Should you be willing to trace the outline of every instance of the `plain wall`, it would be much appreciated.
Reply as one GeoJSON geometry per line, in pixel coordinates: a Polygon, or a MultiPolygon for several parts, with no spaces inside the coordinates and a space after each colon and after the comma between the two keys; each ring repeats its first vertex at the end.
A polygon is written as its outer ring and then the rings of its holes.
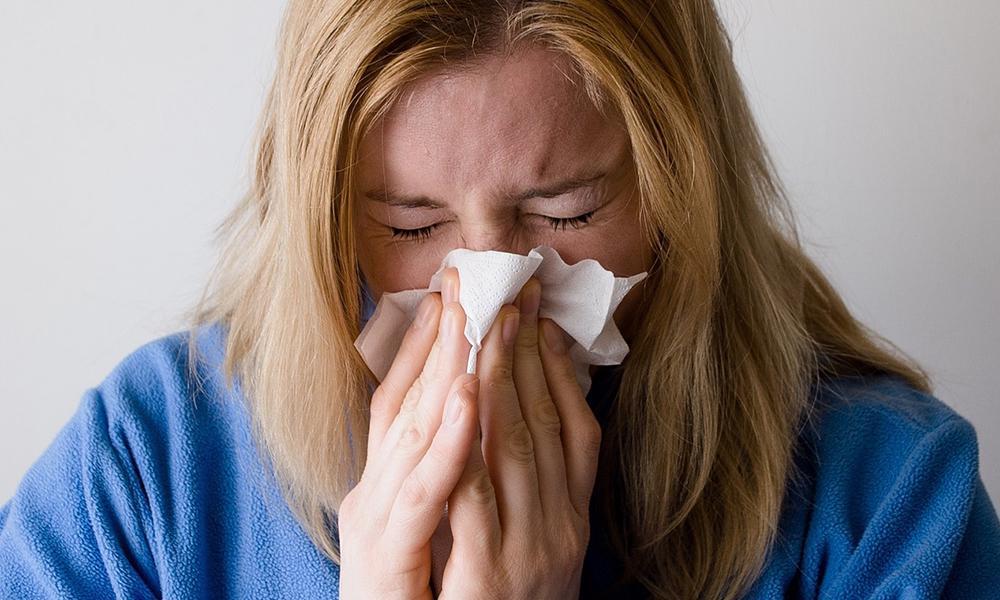
{"type": "MultiPolygon", "coordinates": [[[[211,232],[246,187],[253,129],[271,71],[283,2],[77,2],[57,1],[0,5],[0,178],[0,271],[4,287],[0,299],[0,505],[13,494],[20,479],[74,412],[82,395],[137,346],[180,328],[179,314],[193,302],[214,260],[211,232]]],[[[984,0],[945,4],[913,0],[817,2],[724,0],[719,6],[733,35],[738,64],[759,122],[799,214],[804,241],[861,319],[926,365],[936,380],[938,396],[973,422],[979,434],[982,472],[994,499],[1000,498],[1000,410],[997,406],[1000,363],[1000,251],[995,232],[1000,230],[1000,76],[995,39],[1000,27],[1000,4],[984,0]]]]}

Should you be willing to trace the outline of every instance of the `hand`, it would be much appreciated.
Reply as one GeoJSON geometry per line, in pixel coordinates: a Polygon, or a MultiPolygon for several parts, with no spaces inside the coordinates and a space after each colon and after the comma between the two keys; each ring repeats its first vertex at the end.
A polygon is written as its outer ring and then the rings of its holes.
{"type": "Polygon", "coordinates": [[[542,289],[534,277],[521,290],[517,307],[505,305],[483,343],[477,371],[482,378],[478,401],[483,444],[471,443],[469,458],[457,486],[449,498],[448,513],[453,544],[441,581],[441,598],[579,598],[582,567],[590,535],[589,510],[601,440],[601,430],[577,382],[562,331],[553,321],[536,317],[542,289]],[[539,325],[545,341],[539,343],[539,325]]]}
{"type": "Polygon", "coordinates": [[[458,481],[477,432],[476,394],[479,378],[465,373],[470,347],[464,335],[465,315],[457,301],[458,272],[453,269],[444,277],[444,307],[438,293],[427,294],[387,374],[372,396],[367,460],[361,480],[343,500],[338,513],[341,546],[340,597],[346,600],[367,598],[431,599],[429,584],[431,565],[430,538],[441,520],[446,500],[458,481]],[[457,411],[455,422],[448,420],[454,407],[457,411]],[[448,413],[442,421],[447,398],[448,413]]]}

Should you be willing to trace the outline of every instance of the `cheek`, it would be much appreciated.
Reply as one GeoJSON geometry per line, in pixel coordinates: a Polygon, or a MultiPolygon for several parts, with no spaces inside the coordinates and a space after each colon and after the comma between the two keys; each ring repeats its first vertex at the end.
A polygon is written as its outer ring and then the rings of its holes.
{"type": "Polygon", "coordinates": [[[558,240],[551,244],[567,264],[573,264],[581,260],[589,258],[597,260],[603,267],[619,277],[626,277],[650,269],[653,258],[652,250],[645,242],[635,205],[623,203],[614,208],[598,223],[591,228],[581,231],[580,235],[558,240]]]}
{"type": "Polygon", "coordinates": [[[426,287],[431,277],[440,265],[442,255],[436,251],[422,249],[419,245],[402,243],[396,244],[363,244],[359,251],[362,255],[360,260],[365,277],[373,294],[377,297],[382,293],[389,293],[409,289],[426,287]]]}
{"type": "Polygon", "coordinates": [[[377,298],[383,293],[424,287],[440,263],[440,258],[433,251],[423,248],[421,244],[412,244],[390,240],[387,232],[364,215],[355,215],[354,228],[357,235],[357,249],[359,266],[371,292],[377,298]]]}

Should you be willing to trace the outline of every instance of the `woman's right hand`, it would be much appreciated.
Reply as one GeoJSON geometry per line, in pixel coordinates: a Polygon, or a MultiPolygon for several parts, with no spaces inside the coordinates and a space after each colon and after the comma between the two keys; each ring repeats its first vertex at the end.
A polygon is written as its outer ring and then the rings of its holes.
{"type": "Polygon", "coordinates": [[[341,546],[340,597],[345,600],[377,598],[431,599],[431,537],[441,521],[445,503],[460,478],[478,428],[478,376],[465,374],[470,346],[464,335],[465,316],[457,297],[458,272],[450,267],[442,277],[443,297],[434,292],[425,296],[388,372],[372,396],[367,460],[361,480],[344,499],[337,515],[341,546]]]}

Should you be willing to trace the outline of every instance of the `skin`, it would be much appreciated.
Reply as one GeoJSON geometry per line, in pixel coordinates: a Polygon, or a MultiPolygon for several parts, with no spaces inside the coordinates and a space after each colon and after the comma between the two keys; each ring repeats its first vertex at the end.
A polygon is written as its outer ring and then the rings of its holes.
{"type": "MultiPolygon", "coordinates": [[[[483,343],[477,376],[464,373],[469,346],[462,333],[465,317],[457,301],[458,271],[447,270],[444,293],[427,295],[424,324],[411,326],[389,372],[373,396],[368,461],[361,481],[345,499],[340,512],[343,555],[341,597],[478,597],[547,598],[577,597],[589,530],[588,513],[600,445],[600,429],[573,374],[560,329],[550,320],[537,318],[537,306],[544,291],[535,277],[524,286],[514,305],[505,305],[483,343]],[[444,425],[445,401],[468,384],[470,389],[458,394],[463,409],[455,426],[444,425]],[[444,325],[452,312],[454,329],[444,325]]],[[[552,245],[569,264],[591,257],[620,277],[650,269],[653,254],[643,243],[638,217],[636,188],[626,132],[619,120],[602,116],[572,79],[564,57],[533,47],[505,59],[496,56],[461,74],[435,73],[415,82],[362,143],[356,220],[362,269],[373,295],[425,286],[447,252],[457,247],[524,253],[537,244],[552,245]],[[549,189],[565,180],[603,173],[602,178],[558,195],[531,197],[525,190],[549,189]],[[571,218],[597,209],[588,222],[555,227],[545,218],[571,218]],[[393,205],[386,198],[429,199],[435,206],[393,205]],[[418,238],[404,239],[392,231],[435,226],[418,238]]],[[[613,315],[627,341],[632,338],[634,317],[641,308],[641,292],[631,291],[613,315]]]]}
{"type": "MultiPolygon", "coordinates": [[[[649,270],[654,256],[642,239],[638,213],[638,192],[627,133],[619,118],[603,118],[577,83],[568,79],[570,71],[566,57],[533,47],[506,59],[490,58],[470,73],[429,75],[402,93],[400,101],[360,144],[356,228],[362,270],[375,299],[384,292],[425,287],[447,253],[453,249],[496,250],[524,254],[538,244],[554,247],[568,264],[593,257],[618,277],[649,270]],[[600,180],[558,196],[530,198],[516,202],[509,198],[529,190],[550,187],[574,178],[606,172],[600,180]],[[441,208],[394,206],[369,199],[390,191],[394,197],[431,199],[441,208]],[[566,218],[583,214],[598,209],[586,224],[554,226],[543,217],[566,218]],[[427,237],[416,239],[394,238],[392,228],[411,230],[437,224],[427,237]]],[[[626,341],[631,339],[635,314],[640,307],[643,282],[627,295],[614,315],[626,341]]]]}

